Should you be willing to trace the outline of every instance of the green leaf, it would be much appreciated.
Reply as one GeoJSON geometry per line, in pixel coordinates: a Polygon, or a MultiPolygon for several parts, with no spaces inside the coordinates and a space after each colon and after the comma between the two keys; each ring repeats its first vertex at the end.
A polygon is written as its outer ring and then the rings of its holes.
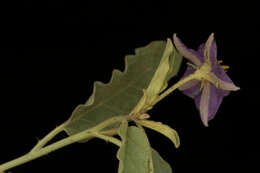
{"type": "Polygon", "coordinates": [[[167,76],[170,69],[170,55],[172,54],[173,50],[173,45],[170,39],[168,39],[166,45],[165,50],[163,54],[159,65],[148,87],[146,91],[147,99],[147,104],[151,104],[156,98],[162,89],[166,82],[165,80],[167,76]]]}
{"type": "Polygon", "coordinates": [[[166,81],[168,81],[173,77],[177,75],[179,71],[183,58],[183,57],[177,50],[173,45],[172,49],[173,47],[172,55],[171,53],[169,61],[170,67],[168,74],[166,78],[166,81]]]}
{"type": "MultiPolygon", "coordinates": [[[[135,50],[135,55],[130,55],[126,56],[125,61],[125,68],[124,72],[117,70],[113,70],[112,77],[109,83],[105,84],[100,82],[95,82],[94,85],[93,93],[90,97],[85,104],[82,104],[76,107],[71,116],[69,120],[70,121],[64,130],[70,135],[72,135],[92,127],[98,124],[103,121],[115,116],[128,115],[136,106],[140,100],[143,96],[143,90],[147,89],[152,80],[155,73],[161,61],[166,45],[166,41],[154,41],[146,46],[135,50]]],[[[168,70],[173,69],[178,69],[179,65],[170,60],[172,67],[168,70]]],[[[167,74],[168,79],[176,74],[172,72],[167,74]]],[[[170,56],[174,59],[175,56],[170,56]]]]}
{"type": "Polygon", "coordinates": [[[151,148],[147,137],[144,130],[143,129],[139,127],[133,126],[128,127],[127,122],[123,122],[120,127],[119,132],[119,134],[122,140],[122,144],[119,150],[118,149],[117,157],[119,160],[119,164],[118,173],[171,173],[172,171],[170,166],[167,162],[162,159],[158,152],[151,148]]]}
{"type": "Polygon", "coordinates": [[[165,49],[159,65],[146,91],[147,103],[149,105],[152,107],[154,103],[153,103],[156,99],[162,90],[163,91],[166,87],[167,89],[168,83],[167,83],[173,76],[177,75],[178,72],[182,61],[182,57],[177,51],[174,47],[171,40],[167,38],[167,41],[165,49]]]}
{"type": "Polygon", "coordinates": [[[160,123],[162,122],[157,122],[149,120],[140,120],[136,121],[136,122],[146,127],[154,130],[164,135],[170,139],[174,144],[176,148],[178,148],[180,144],[180,140],[177,132],[167,125],[160,123]]]}
{"type": "Polygon", "coordinates": [[[129,127],[127,126],[127,122],[125,122],[121,124],[119,132],[119,136],[120,136],[122,140],[122,144],[119,150],[118,149],[117,157],[119,160],[119,164],[118,173],[150,173],[151,149],[147,138],[146,135],[143,130],[135,126],[131,126],[129,127]]]}
{"type": "Polygon", "coordinates": [[[153,161],[154,173],[172,173],[172,169],[170,165],[162,158],[156,150],[152,149],[152,157],[153,161]]]}

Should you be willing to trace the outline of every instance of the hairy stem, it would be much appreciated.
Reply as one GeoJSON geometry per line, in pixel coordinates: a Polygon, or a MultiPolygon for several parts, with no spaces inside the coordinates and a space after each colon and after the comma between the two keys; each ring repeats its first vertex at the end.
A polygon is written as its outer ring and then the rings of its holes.
{"type": "MultiPolygon", "coordinates": [[[[114,117],[103,122],[94,127],[81,132],[71,136],[67,137],[66,138],[54,143],[34,151],[35,152],[30,152],[27,154],[18,158],[8,162],[1,165],[0,166],[0,172],[10,169],[17,166],[33,160],[61,148],[76,142],[86,139],[86,138],[95,137],[96,133],[100,131],[106,127],[118,122],[120,122],[126,119],[126,117],[124,116],[117,116],[119,117],[114,117]]],[[[115,131],[115,130],[108,132],[108,134],[112,134],[116,132],[115,131]]],[[[99,132],[101,133],[99,134],[107,134],[105,133],[99,132]]]]}

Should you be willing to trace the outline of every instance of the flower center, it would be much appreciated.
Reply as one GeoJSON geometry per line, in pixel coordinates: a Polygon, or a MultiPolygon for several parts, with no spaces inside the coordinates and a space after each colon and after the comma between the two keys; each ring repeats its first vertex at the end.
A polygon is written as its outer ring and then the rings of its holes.
{"type": "MultiPolygon", "coordinates": [[[[202,89],[207,82],[209,82],[213,84],[218,88],[219,86],[218,80],[216,80],[215,76],[214,78],[214,74],[212,74],[211,69],[211,65],[209,63],[205,62],[199,67],[198,67],[192,64],[187,64],[189,65],[195,70],[194,75],[193,73],[195,79],[199,80],[200,82],[201,80],[201,85],[200,90],[202,90],[202,89]]],[[[230,66],[225,65],[221,65],[221,66],[225,71],[230,68],[228,67],[230,66]]],[[[220,64],[224,61],[220,60],[217,62],[220,64]]]]}
{"type": "Polygon", "coordinates": [[[199,80],[208,79],[209,77],[208,73],[209,74],[211,70],[211,69],[210,65],[208,63],[204,63],[201,67],[196,70],[194,74],[197,79],[199,80]]]}
{"type": "Polygon", "coordinates": [[[201,81],[201,86],[200,90],[202,90],[202,89],[207,82],[213,83],[217,88],[217,84],[218,85],[212,76],[211,69],[210,63],[209,65],[206,61],[200,68],[195,71],[194,75],[196,79],[201,81]]]}

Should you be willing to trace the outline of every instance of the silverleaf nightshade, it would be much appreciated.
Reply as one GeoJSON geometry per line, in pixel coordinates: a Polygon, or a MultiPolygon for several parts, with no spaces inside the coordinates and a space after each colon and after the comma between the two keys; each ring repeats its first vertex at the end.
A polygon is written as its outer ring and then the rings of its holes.
{"type": "Polygon", "coordinates": [[[192,79],[180,86],[179,89],[186,95],[194,99],[196,107],[200,112],[200,116],[202,121],[205,126],[208,126],[208,121],[212,120],[215,116],[218,109],[224,97],[228,95],[231,91],[235,91],[240,89],[239,87],[235,86],[231,79],[229,78],[224,69],[228,66],[221,66],[217,60],[217,48],[213,32],[209,37],[205,44],[204,43],[200,45],[197,51],[187,48],[175,34],[173,39],[175,45],[177,49],[184,57],[190,61],[189,65],[184,73],[183,78],[193,75],[192,79]]]}

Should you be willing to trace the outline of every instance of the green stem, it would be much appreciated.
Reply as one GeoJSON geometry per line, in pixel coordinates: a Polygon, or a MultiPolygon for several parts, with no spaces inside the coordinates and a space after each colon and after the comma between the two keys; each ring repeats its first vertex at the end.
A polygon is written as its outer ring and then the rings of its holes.
{"type": "Polygon", "coordinates": [[[94,133],[93,135],[96,137],[104,140],[112,143],[120,147],[121,145],[121,141],[113,137],[104,135],[99,133],[94,133]]]}
{"type": "Polygon", "coordinates": [[[47,135],[36,144],[30,152],[35,152],[39,150],[43,147],[54,137],[59,133],[63,131],[66,126],[69,122],[70,121],[66,121],[66,122],[57,127],[53,130],[47,135]]]}
{"type": "Polygon", "coordinates": [[[167,96],[176,89],[180,87],[182,85],[191,80],[196,78],[197,77],[193,74],[195,73],[193,73],[188,76],[182,79],[175,84],[160,95],[158,97],[153,104],[154,105],[160,101],[167,96]]]}
{"type": "Polygon", "coordinates": [[[62,140],[50,145],[43,148],[38,151],[34,152],[30,152],[27,154],[18,158],[8,162],[0,166],[0,171],[4,171],[17,166],[25,163],[40,157],[45,155],[51,152],[61,148],[68,145],[84,139],[89,137],[93,136],[93,132],[92,134],[89,130],[88,132],[81,133],[70,137],[68,137],[62,140]]]}
{"type": "Polygon", "coordinates": [[[30,152],[27,154],[18,158],[8,162],[1,165],[0,166],[0,172],[2,172],[4,171],[12,168],[30,161],[45,155],[47,154],[63,147],[71,144],[85,139],[91,137],[93,137],[97,134],[95,133],[105,128],[106,127],[118,122],[124,121],[126,117],[122,116],[117,116],[119,117],[114,117],[103,122],[94,127],[81,132],[76,134],[72,136],[66,137],[66,138],[54,143],[47,146],[38,150],[35,150],[35,152],[30,152]]]}
{"type": "Polygon", "coordinates": [[[113,136],[117,134],[118,134],[118,128],[113,128],[115,129],[104,130],[106,131],[100,131],[99,133],[104,135],[113,136]]]}

